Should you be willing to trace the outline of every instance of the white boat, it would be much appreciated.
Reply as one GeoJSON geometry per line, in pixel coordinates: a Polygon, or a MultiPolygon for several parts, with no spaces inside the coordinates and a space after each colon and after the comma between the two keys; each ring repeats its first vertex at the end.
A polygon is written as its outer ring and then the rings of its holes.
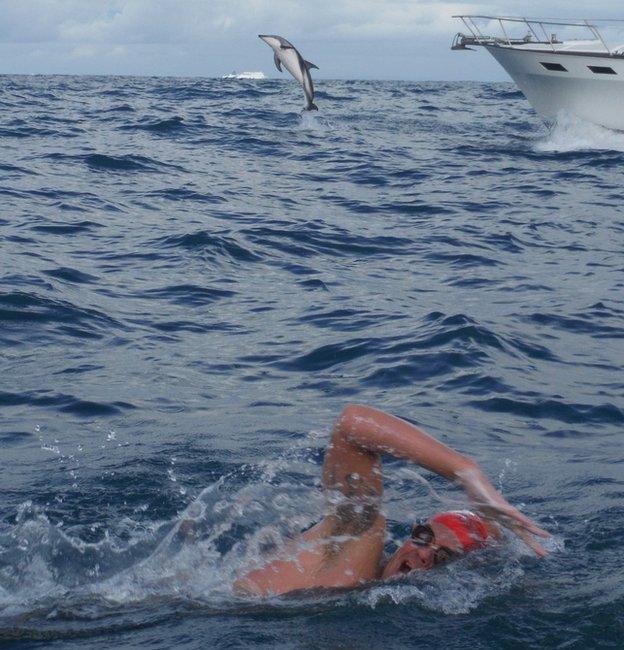
{"type": "Polygon", "coordinates": [[[266,78],[265,74],[261,71],[246,71],[242,72],[234,72],[226,74],[221,77],[223,79],[243,79],[258,80],[266,78]]]}
{"type": "Polygon", "coordinates": [[[469,32],[455,35],[452,48],[456,50],[465,50],[481,45],[500,63],[539,115],[548,123],[554,123],[561,115],[570,115],[611,129],[624,130],[624,45],[612,47],[607,44],[595,21],[586,20],[570,21],[538,20],[495,16],[460,15],[454,17],[462,20],[469,32]],[[585,31],[588,37],[584,40],[560,39],[553,32],[554,28],[565,33],[585,31]],[[496,29],[495,35],[489,36],[484,30],[496,29]],[[516,37],[519,29],[526,31],[523,37],[516,37]]]}

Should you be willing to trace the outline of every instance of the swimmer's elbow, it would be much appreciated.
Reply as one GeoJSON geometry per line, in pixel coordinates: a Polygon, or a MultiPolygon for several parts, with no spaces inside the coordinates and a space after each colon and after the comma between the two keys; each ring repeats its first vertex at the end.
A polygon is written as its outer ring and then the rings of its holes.
{"type": "Polygon", "coordinates": [[[347,435],[356,429],[358,423],[367,412],[370,411],[370,408],[362,405],[354,404],[349,404],[343,408],[336,421],[335,432],[343,435],[347,435]]]}
{"type": "Polygon", "coordinates": [[[348,422],[356,418],[365,407],[355,404],[348,404],[342,409],[340,414],[338,418],[338,422],[341,423],[348,422]]]}
{"type": "Polygon", "coordinates": [[[478,462],[468,456],[457,453],[458,460],[454,469],[452,479],[463,487],[466,488],[478,481],[484,479],[484,474],[482,469],[478,462]]]}

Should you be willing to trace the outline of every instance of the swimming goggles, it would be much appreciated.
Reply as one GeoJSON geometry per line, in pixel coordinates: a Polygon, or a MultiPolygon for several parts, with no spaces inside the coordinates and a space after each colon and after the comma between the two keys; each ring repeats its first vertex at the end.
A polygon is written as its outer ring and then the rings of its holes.
{"type": "Polygon", "coordinates": [[[412,528],[410,537],[413,543],[418,546],[427,546],[433,549],[434,553],[434,564],[441,564],[457,556],[456,553],[447,547],[434,543],[435,537],[435,533],[429,524],[417,522],[412,528]]]}

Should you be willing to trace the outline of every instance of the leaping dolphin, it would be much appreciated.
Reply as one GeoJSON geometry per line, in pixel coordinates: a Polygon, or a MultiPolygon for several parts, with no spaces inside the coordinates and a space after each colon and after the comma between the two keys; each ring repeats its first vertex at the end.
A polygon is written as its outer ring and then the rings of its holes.
{"type": "Polygon", "coordinates": [[[278,71],[282,72],[282,65],[286,68],[297,81],[302,85],[306,100],[306,105],[304,110],[318,110],[318,107],[313,103],[314,97],[314,89],[310,71],[311,68],[319,69],[316,65],[304,59],[294,46],[288,41],[282,37],[274,35],[260,35],[258,36],[274,50],[274,61],[278,71]]]}

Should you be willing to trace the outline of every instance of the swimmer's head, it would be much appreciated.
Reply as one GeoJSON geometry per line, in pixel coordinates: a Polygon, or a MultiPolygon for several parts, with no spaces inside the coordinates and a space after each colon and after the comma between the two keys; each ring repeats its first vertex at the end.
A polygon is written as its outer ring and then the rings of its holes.
{"type": "Polygon", "coordinates": [[[426,521],[413,526],[410,538],[392,555],[382,573],[383,578],[410,573],[411,571],[429,569],[471,551],[484,547],[490,534],[483,520],[473,513],[466,511],[454,511],[437,514],[426,521]]]}

